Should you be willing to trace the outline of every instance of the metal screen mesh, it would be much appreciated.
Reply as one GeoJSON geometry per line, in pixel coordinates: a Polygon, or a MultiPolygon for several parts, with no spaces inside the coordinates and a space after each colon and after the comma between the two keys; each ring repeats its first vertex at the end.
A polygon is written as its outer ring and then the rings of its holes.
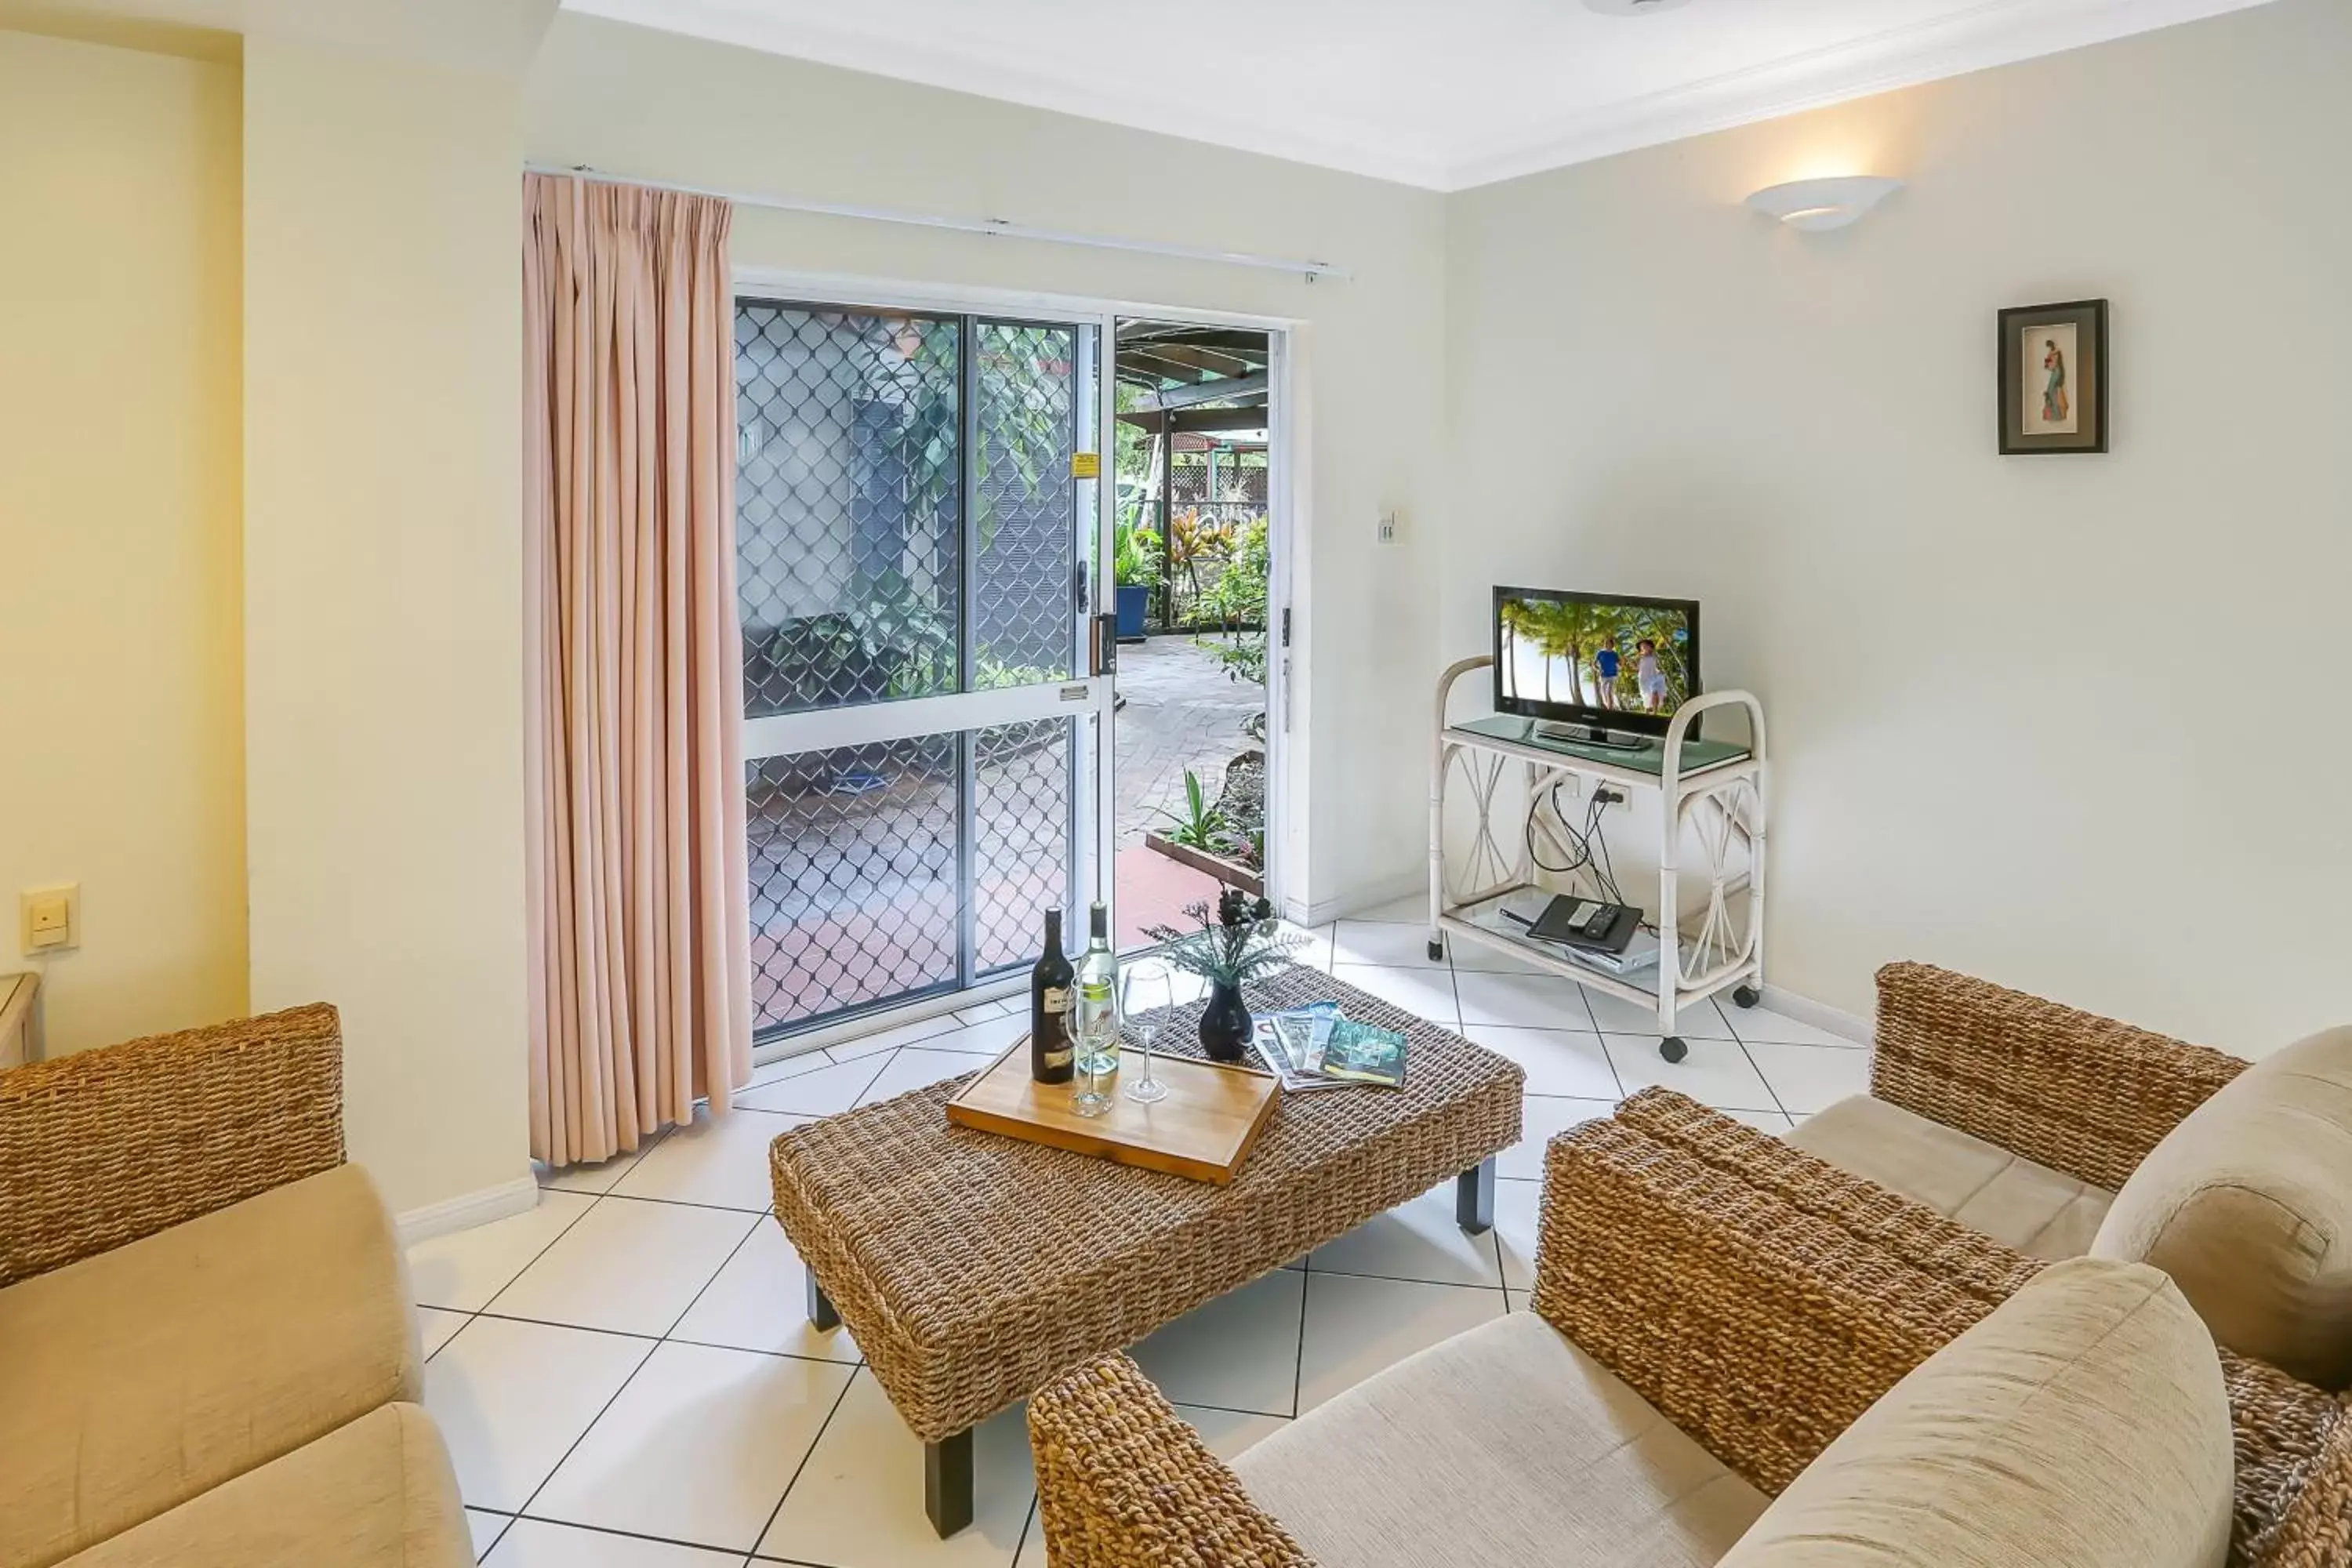
{"type": "MultiPolygon", "coordinates": [[[[1084,515],[1070,465],[1086,419],[1087,340],[1080,328],[864,312],[748,300],[736,307],[739,567],[748,720],[1071,679],[1077,669],[1076,536],[1084,515]]],[[[1060,716],[997,727],[771,757],[746,764],[756,1028],[767,1035],[956,984],[1032,960],[1045,911],[1069,898],[1075,721],[1060,716]]]]}
{"type": "Polygon", "coordinates": [[[975,636],[974,689],[1038,684],[1072,674],[1076,654],[1074,587],[1076,496],[1070,461],[1076,449],[1078,338],[1075,329],[980,322],[975,329],[977,435],[974,483],[977,542],[973,569],[972,610],[975,636]]]}
{"type": "Polygon", "coordinates": [[[774,1029],[957,981],[959,940],[959,742],[955,736],[933,736],[768,759],[747,765],[753,1005],[757,1029],[774,1029]]]}
{"type": "Polygon", "coordinates": [[[746,718],[953,691],[959,686],[961,509],[960,454],[961,324],[959,321],[833,311],[747,300],[737,307],[739,590],[744,636],[746,718]]]}
{"type": "Polygon", "coordinates": [[[1047,910],[1066,907],[1069,895],[1070,782],[1075,720],[1045,719],[974,731],[974,967],[979,973],[1031,962],[1042,949],[1043,916],[1047,910]]]}

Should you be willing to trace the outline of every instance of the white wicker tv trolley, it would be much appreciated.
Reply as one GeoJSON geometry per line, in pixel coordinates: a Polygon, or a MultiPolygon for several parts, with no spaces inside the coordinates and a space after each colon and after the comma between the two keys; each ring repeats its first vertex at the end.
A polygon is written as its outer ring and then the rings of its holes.
{"type": "MultiPolygon", "coordinates": [[[[1458,661],[1445,670],[1437,686],[1430,788],[1430,957],[1441,958],[1447,938],[1478,943],[1654,1011],[1659,1020],[1664,1058],[1678,1062],[1687,1054],[1676,1023],[1683,1007],[1727,991],[1740,1006],[1756,1005],[1763,984],[1765,878],[1769,774],[1766,721],[1759,700],[1743,690],[1720,690],[1694,699],[1676,711],[1664,740],[1657,773],[1580,753],[1533,739],[1512,741],[1448,724],[1448,699],[1459,678],[1495,663],[1487,655],[1458,661]],[[1647,986],[1577,962],[1496,927],[1492,912],[1506,898],[1539,887],[1529,835],[1549,830],[1546,820],[1514,807],[1497,823],[1499,788],[1514,765],[1524,770],[1522,798],[1528,807],[1570,777],[1585,787],[1611,786],[1627,794],[1629,805],[1649,793],[1661,797],[1657,821],[1658,905],[1648,913],[1662,923],[1659,961],[1647,986]],[[1687,773],[1682,768],[1689,728],[1704,713],[1731,708],[1743,710],[1750,731],[1747,752],[1687,773]],[[1477,814],[1467,851],[1449,859],[1444,845],[1448,787],[1457,780],[1469,790],[1477,814]],[[1707,892],[1704,913],[1679,921],[1679,941],[1663,940],[1682,908],[1685,881],[1703,876],[1707,892]],[[1684,867],[1685,839],[1696,840],[1706,864],[1684,867]]],[[[1569,847],[1551,828],[1554,847],[1569,847]]]]}

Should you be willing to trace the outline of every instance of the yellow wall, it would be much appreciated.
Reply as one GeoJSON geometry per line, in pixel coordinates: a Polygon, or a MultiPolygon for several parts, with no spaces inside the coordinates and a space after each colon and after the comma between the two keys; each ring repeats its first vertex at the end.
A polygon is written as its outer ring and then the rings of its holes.
{"type": "Polygon", "coordinates": [[[370,1167],[395,1211],[411,1211],[516,1182],[529,1198],[522,835],[520,570],[520,139],[515,80],[251,37],[246,46],[246,618],[253,1001],[264,1008],[324,997],[341,1009],[346,1047],[346,1127],[354,1157],[370,1167]]]}
{"type": "Polygon", "coordinates": [[[239,83],[236,67],[0,31],[0,971],[44,967],[47,1051],[54,1054],[236,1016],[247,1005],[239,593],[239,83]],[[16,929],[19,889],[77,879],[82,886],[83,945],[40,962],[19,960],[16,929]]]}

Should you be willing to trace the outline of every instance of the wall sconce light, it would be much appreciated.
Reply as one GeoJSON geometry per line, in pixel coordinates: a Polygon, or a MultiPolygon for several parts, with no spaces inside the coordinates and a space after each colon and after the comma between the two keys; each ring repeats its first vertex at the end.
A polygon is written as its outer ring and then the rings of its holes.
{"type": "Polygon", "coordinates": [[[1810,232],[1833,230],[1850,226],[1906,184],[1901,179],[1860,175],[1797,181],[1760,189],[1748,198],[1748,205],[1792,227],[1810,232]]]}

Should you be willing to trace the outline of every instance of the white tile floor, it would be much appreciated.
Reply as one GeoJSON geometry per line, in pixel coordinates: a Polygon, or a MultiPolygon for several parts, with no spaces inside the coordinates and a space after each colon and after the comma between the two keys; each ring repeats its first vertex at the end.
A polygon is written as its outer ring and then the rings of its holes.
{"type": "MultiPolygon", "coordinates": [[[[767,1142],[780,1130],[971,1068],[1024,1026],[1013,1003],[987,1002],[761,1068],[740,1115],[673,1131],[636,1156],[548,1177],[534,1212],[413,1248],[410,1263],[424,1320],[428,1398],[453,1451],[478,1552],[494,1568],[716,1568],[772,1562],[843,1568],[1038,1568],[1044,1563],[1021,1411],[1010,1411],[980,1430],[976,1523],[947,1542],[934,1538],[921,1511],[919,1451],[843,1331],[819,1334],[803,1319],[803,1270],[768,1210],[767,1142]]],[[[1532,1285],[1544,1142],[1646,1084],[1664,1083],[1775,1132],[1865,1084],[1868,1055],[1852,1043],[1764,1010],[1696,1008],[1681,1021],[1690,1057],[1668,1066],[1641,1011],[1487,952],[1431,962],[1410,904],[1318,930],[1299,957],[1511,1056],[1528,1069],[1524,1141],[1499,1158],[1496,1229],[1473,1239],[1454,1225],[1451,1183],[1160,1331],[1134,1353],[1218,1452],[1231,1454],[1400,1358],[1504,1311],[1523,1309],[1532,1285]]]]}

